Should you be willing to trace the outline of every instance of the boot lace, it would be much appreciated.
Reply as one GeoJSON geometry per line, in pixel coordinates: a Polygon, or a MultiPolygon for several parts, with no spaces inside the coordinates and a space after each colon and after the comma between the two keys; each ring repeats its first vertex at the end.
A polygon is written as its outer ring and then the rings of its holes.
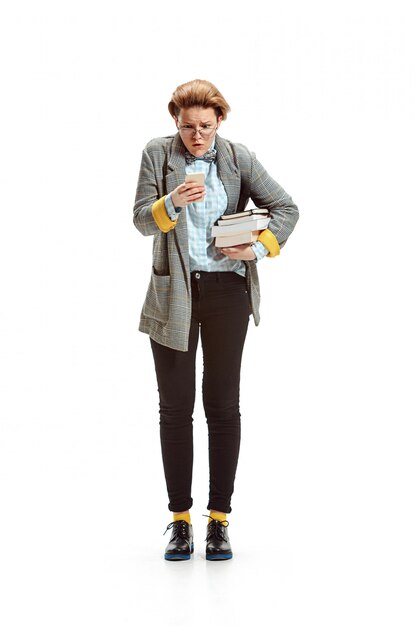
{"type": "Polygon", "coordinates": [[[213,537],[221,541],[227,541],[224,532],[225,527],[229,526],[229,522],[226,520],[222,522],[213,518],[209,515],[202,515],[211,519],[207,527],[207,534],[206,541],[213,538],[213,537]]]}
{"type": "Polygon", "coordinates": [[[189,543],[189,526],[185,520],[179,520],[170,523],[163,534],[165,535],[166,532],[172,528],[173,529],[172,540],[179,538],[183,539],[189,543]]]}

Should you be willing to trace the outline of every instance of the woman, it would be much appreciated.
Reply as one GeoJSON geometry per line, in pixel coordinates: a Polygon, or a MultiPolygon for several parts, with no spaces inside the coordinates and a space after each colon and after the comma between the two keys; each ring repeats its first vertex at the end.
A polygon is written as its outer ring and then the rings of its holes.
{"type": "Polygon", "coordinates": [[[154,235],[152,273],[141,315],[139,330],[149,335],[155,365],[160,401],[160,432],[162,456],[169,500],[168,509],[173,512],[173,520],[167,528],[173,531],[164,555],[167,560],[189,559],[194,547],[190,514],[193,453],[193,412],[195,396],[195,356],[200,332],[204,359],[203,402],[208,427],[210,475],[206,556],[208,560],[223,560],[232,558],[227,516],[230,511],[240,444],[239,388],[241,359],[250,313],[258,326],[260,294],[256,264],[265,256],[276,257],[294,228],[298,218],[298,210],[291,198],[268,174],[253,154],[244,146],[222,138],[216,133],[231,109],[221,93],[208,81],[194,80],[177,87],[168,106],[177,129],[176,135],[150,140],[143,152],[134,208],[134,224],[143,235],[154,235]],[[216,250],[211,233],[212,227],[221,215],[244,210],[250,198],[257,207],[268,208],[271,216],[269,227],[261,233],[255,243],[216,250]],[[204,172],[206,183],[185,182],[185,175],[204,172]]]}

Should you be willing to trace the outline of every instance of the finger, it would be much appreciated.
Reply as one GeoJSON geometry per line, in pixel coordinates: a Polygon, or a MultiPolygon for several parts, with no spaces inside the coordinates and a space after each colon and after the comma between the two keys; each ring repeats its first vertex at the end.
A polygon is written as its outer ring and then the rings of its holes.
{"type": "Polygon", "coordinates": [[[195,193],[189,194],[187,196],[188,201],[191,202],[196,201],[201,199],[205,196],[205,192],[200,193],[199,191],[199,193],[195,193]]]}
{"type": "Polygon", "coordinates": [[[188,193],[192,194],[196,194],[199,195],[205,192],[205,188],[203,187],[197,187],[193,189],[187,189],[188,193]]]}
{"type": "Polygon", "coordinates": [[[191,181],[183,184],[188,190],[204,190],[205,187],[198,183],[194,181],[191,181]]]}
{"type": "Polygon", "coordinates": [[[187,191],[191,194],[200,194],[206,191],[204,187],[197,187],[199,188],[188,189],[187,191]]]}

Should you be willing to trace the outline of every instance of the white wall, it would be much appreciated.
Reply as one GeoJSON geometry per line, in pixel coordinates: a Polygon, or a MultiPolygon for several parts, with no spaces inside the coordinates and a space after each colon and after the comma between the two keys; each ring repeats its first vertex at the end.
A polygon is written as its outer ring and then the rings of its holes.
{"type": "MultiPolygon", "coordinates": [[[[2,562],[9,625],[29,616],[29,604],[45,611],[39,580],[49,581],[60,604],[67,598],[51,572],[69,571],[57,556],[65,543],[74,576],[79,563],[69,557],[80,544],[101,554],[109,536],[121,537],[121,551],[129,555],[148,508],[155,522],[149,541],[159,558],[161,531],[169,521],[159,448],[156,382],[147,337],[136,330],[151,266],[151,238],[142,238],[131,222],[141,149],[150,138],[175,131],[166,107],[173,89],[180,83],[200,76],[216,83],[233,109],[220,134],[247,145],[300,207],[300,221],[279,258],[259,263],[262,292],[261,326],[250,325],[242,377],[242,445],[231,518],[250,524],[248,509],[281,548],[280,561],[288,564],[282,579],[292,582],[280,599],[277,617],[285,624],[414,624],[416,616],[410,593],[415,585],[416,538],[415,264],[416,39],[410,1],[325,1],[193,3],[85,2],[22,2],[1,12],[2,87],[0,272],[1,276],[0,343],[2,537],[10,542],[2,562]],[[22,586],[30,602],[15,613],[22,586]],[[304,609],[298,602],[297,588],[305,595],[304,609]]],[[[207,511],[206,427],[200,403],[196,410],[195,517],[207,511]]],[[[134,606],[124,604],[123,614],[96,588],[99,623],[134,623],[134,606]]],[[[95,614],[89,594],[77,587],[73,624],[79,607],[86,625],[95,614]]],[[[55,623],[51,608],[43,623],[55,623]]],[[[245,613],[257,612],[246,598],[245,613]]]]}

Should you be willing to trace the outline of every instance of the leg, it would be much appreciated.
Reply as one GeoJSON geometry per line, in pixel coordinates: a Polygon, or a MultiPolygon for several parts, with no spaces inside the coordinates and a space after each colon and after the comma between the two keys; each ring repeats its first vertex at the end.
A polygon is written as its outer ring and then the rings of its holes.
{"type": "Polygon", "coordinates": [[[192,320],[190,332],[189,350],[185,352],[177,351],[157,343],[151,339],[151,344],[154,358],[160,401],[160,433],[162,457],[169,500],[168,508],[172,511],[181,511],[188,510],[192,505],[191,491],[193,458],[193,413],[195,397],[195,359],[199,330],[198,323],[192,320]]]}
{"type": "Polygon", "coordinates": [[[210,491],[208,509],[231,513],[230,501],[234,488],[234,483],[239,454],[241,430],[239,400],[240,372],[242,354],[249,318],[249,301],[244,280],[237,276],[232,283],[211,283],[207,294],[207,305],[204,310],[205,314],[202,320],[201,331],[204,362],[203,389],[203,399],[209,434],[210,491]]]}

